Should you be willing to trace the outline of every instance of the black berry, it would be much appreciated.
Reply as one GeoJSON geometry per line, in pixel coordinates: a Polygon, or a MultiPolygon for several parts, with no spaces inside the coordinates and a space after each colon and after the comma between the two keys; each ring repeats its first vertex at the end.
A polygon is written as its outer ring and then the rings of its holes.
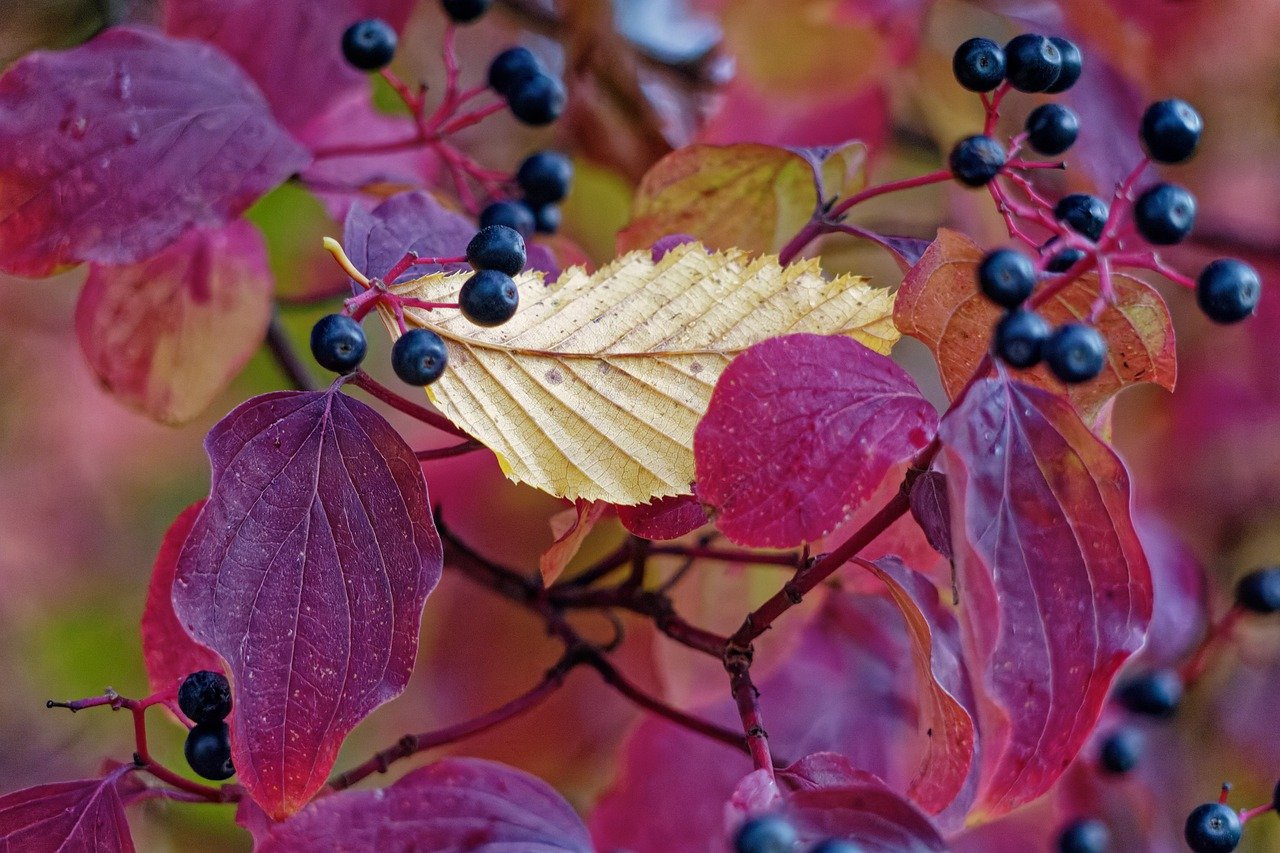
{"type": "Polygon", "coordinates": [[[1039,314],[1033,311],[1019,308],[1006,314],[996,326],[994,334],[994,349],[997,356],[1006,363],[1016,368],[1030,368],[1040,361],[1043,347],[1051,333],[1051,327],[1039,314]]]}
{"type": "Polygon", "coordinates": [[[1004,51],[997,43],[985,38],[972,38],[961,44],[957,49],[953,57],[953,73],[959,84],[970,91],[985,92],[993,90],[1004,80],[1006,65],[1004,51]]]}
{"type": "Polygon", "coordinates": [[[562,114],[566,101],[566,93],[560,81],[546,74],[538,74],[520,82],[507,96],[508,104],[514,116],[522,123],[534,126],[543,126],[555,121],[562,114]]]}
{"type": "Polygon", "coordinates": [[[367,71],[375,71],[386,67],[394,56],[397,44],[397,37],[393,28],[384,20],[373,18],[355,22],[344,31],[341,42],[342,53],[347,62],[356,68],[367,71]]]}
{"type": "Polygon", "coordinates": [[[1062,55],[1058,47],[1048,38],[1035,34],[1023,34],[1012,39],[1004,48],[1007,78],[1012,87],[1023,92],[1044,92],[1056,82],[1062,70],[1062,55]]]}
{"type": "Polygon", "coordinates": [[[534,207],[563,200],[568,192],[573,172],[572,165],[568,157],[556,151],[539,151],[526,158],[521,164],[516,173],[516,182],[522,191],[526,200],[534,207]]]}
{"type": "Polygon", "coordinates": [[[1241,839],[1242,825],[1237,813],[1227,805],[1218,803],[1205,803],[1195,808],[1187,818],[1184,829],[1184,837],[1190,849],[1196,853],[1228,853],[1236,849],[1241,839]]]}
{"type": "Polygon", "coordinates": [[[398,338],[392,348],[391,359],[394,372],[406,384],[417,386],[424,386],[432,383],[442,375],[447,365],[448,354],[444,342],[436,333],[426,329],[415,328],[409,330],[398,338]]]}
{"type": "Polygon", "coordinates": [[[495,270],[479,270],[462,285],[459,296],[460,310],[469,320],[477,325],[490,327],[500,325],[510,320],[517,310],[519,299],[518,288],[510,276],[495,270]]]}
{"type": "Polygon", "coordinates": [[[1142,116],[1140,137],[1147,152],[1153,161],[1172,164],[1184,162],[1195,153],[1203,128],[1202,118],[1190,104],[1182,100],[1172,99],[1152,103],[1142,116]]]}
{"type": "Polygon", "coordinates": [[[1141,193],[1134,206],[1134,219],[1137,229],[1148,242],[1158,245],[1171,245],[1181,242],[1193,228],[1198,207],[1194,197],[1186,188],[1162,182],[1141,193]]]}
{"type": "Polygon", "coordinates": [[[358,321],[344,314],[330,314],[320,319],[313,327],[310,340],[312,354],[317,363],[328,370],[339,373],[347,373],[358,367],[366,354],[366,339],[358,321]]]}
{"type": "Polygon", "coordinates": [[[1058,853],[1106,853],[1110,843],[1110,834],[1105,825],[1099,820],[1086,818],[1077,820],[1067,825],[1058,836],[1057,847],[1058,853]]]}
{"type": "Polygon", "coordinates": [[[1075,384],[1088,381],[1096,377],[1105,365],[1107,351],[1106,342],[1100,333],[1091,326],[1081,323],[1067,323],[1054,331],[1042,348],[1042,355],[1051,372],[1064,383],[1075,384]]]}
{"type": "Polygon", "coordinates": [[[1202,311],[1212,320],[1219,323],[1234,323],[1251,316],[1255,311],[1260,297],[1261,283],[1257,272],[1249,265],[1235,259],[1218,259],[1206,266],[1197,279],[1196,288],[1197,301],[1202,311]]]}
{"type": "Polygon", "coordinates": [[[558,231],[562,220],[562,211],[558,204],[546,204],[532,209],[535,220],[535,228],[538,233],[553,234],[558,231]]]}
{"type": "Polygon", "coordinates": [[[203,778],[211,780],[225,780],[234,775],[228,726],[224,722],[198,724],[189,731],[184,746],[184,755],[192,770],[203,778]]]}
{"type": "Polygon", "coordinates": [[[819,842],[814,846],[809,849],[808,853],[864,853],[864,848],[850,841],[836,838],[830,838],[819,842]]]}
{"type": "Polygon", "coordinates": [[[996,304],[1006,308],[1016,308],[1030,296],[1034,288],[1036,279],[1034,267],[1030,259],[1021,253],[1008,248],[996,250],[986,255],[978,265],[977,272],[980,289],[987,298],[996,304]]]}
{"type": "Polygon", "coordinates": [[[1280,567],[1272,567],[1253,571],[1240,579],[1235,588],[1235,601],[1240,608],[1252,612],[1262,614],[1271,614],[1280,611],[1280,567]]]}
{"type": "Polygon", "coordinates": [[[949,159],[950,169],[956,179],[970,187],[980,187],[990,182],[1005,164],[1006,158],[1005,151],[995,139],[984,135],[974,135],[966,138],[957,143],[951,152],[949,159]]]}
{"type": "Polygon", "coordinates": [[[1046,265],[1047,272],[1058,273],[1065,272],[1085,257],[1085,254],[1082,250],[1074,248],[1065,248],[1052,256],[1046,265]]]}
{"type": "Polygon", "coordinates": [[[512,47],[501,52],[493,59],[489,67],[487,80],[490,87],[505,97],[527,80],[544,72],[541,64],[533,53],[524,47],[512,47]]]}
{"type": "Polygon", "coordinates": [[[1110,773],[1119,775],[1128,773],[1136,766],[1141,757],[1145,741],[1142,732],[1133,727],[1123,727],[1109,734],[1100,745],[1099,762],[1102,769],[1110,773]]]}
{"type": "Polygon", "coordinates": [[[516,275],[524,268],[526,261],[526,252],[525,241],[518,231],[503,225],[491,225],[480,230],[470,241],[466,250],[466,258],[473,268],[480,270],[496,270],[510,276],[516,275]]]}
{"type": "Polygon", "coordinates": [[[525,237],[531,236],[535,229],[535,221],[533,213],[527,205],[515,200],[501,200],[490,204],[482,210],[479,216],[479,224],[481,228],[500,225],[513,229],[525,237]]]}
{"type": "Polygon", "coordinates": [[[442,7],[451,20],[458,23],[469,23],[475,21],[487,12],[492,4],[492,0],[442,0],[442,7]]]}
{"type": "Polygon", "coordinates": [[[1183,685],[1180,677],[1174,670],[1157,670],[1152,672],[1129,678],[1119,684],[1113,695],[1114,700],[1128,711],[1136,714],[1160,718],[1168,718],[1174,715],[1181,701],[1183,693],[1183,685]]]}
{"type": "Polygon", "coordinates": [[[1029,114],[1025,124],[1028,142],[1034,150],[1045,156],[1056,156],[1068,150],[1075,142],[1078,136],[1079,128],[1078,118],[1074,112],[1063,105],[1050,103],[1039,106],[1029,114]]]}
{"type": "Polygon", "coordinates": [[[1057,79],[1044,92],[1052,94],[1061,93],[1071,88],[1080,78],[1083,68],[1083,56],[1078,46],[1064,38],[1055,36],[1050,38],[1050,42],[1058,49],[1061,56],[1061,68],[1057,79]]]}
{"type": "Polygon", "coordinates": [[[206,670],[201,670],[186,676],[178,691],[178,704],[184,715],[196,724],[209,724],[223,721],[229,714],[232,707],[232,699],[229,683],[225,676],[220,673],[206,670]]]}
{"type": "Polygon", "coordinates": [[[1076,232],[1095,242],[1101,237],[1109,212],[1108,205],[1096,196],[1080,193],[1075,193],[1064,197],[1055,205],[1054,212],[1055,217],[1064,222],[1076,232]]]}
{"type": "Polygon", "coordinates": [[[793,826],[779,815],[765,815],[749,819],[740,826],[734,837],[734,853],[791,853],[798,842],[798,836],[793,826]]]}

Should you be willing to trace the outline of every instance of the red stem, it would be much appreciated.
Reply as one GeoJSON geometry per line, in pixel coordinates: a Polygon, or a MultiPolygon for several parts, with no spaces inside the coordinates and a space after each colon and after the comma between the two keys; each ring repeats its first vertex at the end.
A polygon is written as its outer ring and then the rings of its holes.
{"type": "Polygon", "coordinates": [[[759,694],[751,679],[749,671],[750,659],[745,655],[730,667],[730,684],[731,692],[738,710],[749,751],[755,769],[767,771],[771,779],[773,778],[773,760],[770,753],[767,733],[765,729],[758,700],[759,694]]]}
{"type": "Polygon", "coordinates": [[[485,449],[485,445],[473,440],[467,440],[446,447],[421,450],[415,452],[416,458],[421,461],[430,461],[453,457],[476,451],[485,449]]]}
{"type": "Polygon", "coordinates": [[[442,415],[410,401],[398,395],[379,383],[362,370],[358,370],[349,378],[349,384],[358,387],[384,403],[401,412],[439,430],[470,441],[471,436],[456,426],[442,415]]]}
{"type": "Polygon", "coordinates": [[[502,111],[507,108],[506,103],[499,101],[458,116],[440,128],[439,135],[443,137],[479,123],[488,117],[502,111]]]}

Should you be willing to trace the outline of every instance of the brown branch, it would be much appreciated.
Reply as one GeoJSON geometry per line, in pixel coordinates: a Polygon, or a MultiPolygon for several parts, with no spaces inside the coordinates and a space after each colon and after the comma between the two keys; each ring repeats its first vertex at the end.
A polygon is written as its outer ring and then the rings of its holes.
{"type": "Polygon", "coordinates": [[[273,316],[268,326],[264,343],[285,376],[296,390],[313,391],[319,387],[302,361],[279,320],[278,314],[273,316]]]}

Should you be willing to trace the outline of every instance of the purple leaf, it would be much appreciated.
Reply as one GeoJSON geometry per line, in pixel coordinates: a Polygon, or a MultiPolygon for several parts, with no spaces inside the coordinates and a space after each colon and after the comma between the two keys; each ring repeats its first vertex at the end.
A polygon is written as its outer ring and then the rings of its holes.
{"type": "Polygon", "coordinates": [[[262,853],[316,849],[454,851],[541,853],[589,853],[593,850],[585,827],[568,802],[542,780],[504,764],[476,759],[452,758],[415,770],[384,790],[346,791],[316,801],[294,817],[274,827],[257,848],[262,853]]]}
{"type": "MultiPolygon", "coordinates": [[[[345,222],[343,243],[345,251],[356,267],[370,277],[381,277],[411,249],[421,257],[455,257],[464,255],[469,241],[476,233],[476,226],[463,216],[446,209],[427,191],[417,190],[395,195],[369,212],[358,204],[351,206],[345,222]]],[[[442,269],[434,265],[420,265],[412,268],[396,280],[401,281],[414,279],[442,269]]],[[[447,267],[454,271],[467,268],[464,263],[447,267]]]]}
{"type": "Polygon", "coordinates": [[[0,797],[0,850],[33,853],[64,851],[68,853],[130,853],[134,850],[118,786],[122,776],[130,769],[126,767],[101,778],[49,784],[26,789],[0,797]]]}
{"type": "Polygon", "coordinates": [[[986,816],[1000,815],[1039,796],[1055,782],[1082,747],[1097,722],[1112,679],[1123,662],[1141,645],[1152,611],[1152,584],[1148,565],[1131,519],[1128,475],[1119,457],[1087,428],[1066,399],[1002,376],[977,381],[942,421],[940,466],[949,486],[955,559],[962,599],[960,612],[978,691],[984,762],[979,808],[986,816]]]}
{"type": "Polygon", "coordinates": [[[683,495],[653,499],[649,503],[636,506],[617,506],[619,521],[631,534],[652,540],[669,540],[678,538],[706,524],[708,520],[705,510],[695,497],[690,495],[683,495]]]}
{"type": "Polygon", "coordinates": [[[193,225],[222,225],[307,162],[306,152],[276,124],[254,84],[221,53],[205,45],[172,39],[148,29],[116,26],[74,50],[30,53],[0,77],[0,270],[39,277],[78,261],[130,264],[163,249],[193,225]]]}
{"type": "Polygon", "coordinates": [[[932,547],[945,557],[952,560],[953,554],[951,542],[950,511],[945,477],[939,473],[931,470],[919,474],[912,483],[909,495],[911,512],[932,547]]]}
{"type": "Polygon", "coordinates": [[[715,508],[717,526],[731,541],[758,547],[792,547],[828,534],[877,488],[890,469],[928,444],[936,431],[937,414],[902,367],[848,337],[797,334],[763,341],[736,357],[719,378],[706,413],[695,431],[694,446],[699,499],[715,508]]]}
{"type": "Polygon", "coordinates": [[[414,4],[411,0],[224,0],[164,0],[165,29],[173,35],[209,41],[236,60],[261,89],[279,121],[296,133],[343,95],[356,91],[368,96],[367,76],[346,64],[341,52],[341,36],[348,25],[361,18],[380,17],[400,32],[414,4]]]}
{"type": "Polygon", "coordinates": [[[1140,656],[1148,667],[1176,666],[1191,652],[1203,636],[1209,621],[1209,607],[1207,581],[1204,569],[1176,529],[1156,516],[1140,514],[1135,517],[1138,532],[1150,565],[1153,585],[1153,614],[1149,630],[1140,656]]]}
{"type": "Polygon", "coordinates": [[[303,806],[324,783],[345,735],[372,710],[401,693],[413,668],[423,603],[440,578],[442,549],[432,521],[425,482],[413,453],[391,426],[372,409],[332,388],[326,392],[280,392],[249,399],[215,426],[205,441],[213,471],[211,493],[180,555],[174,591],[175,610],[192,637],[222,655],[234,684],[233,757],[240,782],[269,815],[279,820],[303,806]]]}

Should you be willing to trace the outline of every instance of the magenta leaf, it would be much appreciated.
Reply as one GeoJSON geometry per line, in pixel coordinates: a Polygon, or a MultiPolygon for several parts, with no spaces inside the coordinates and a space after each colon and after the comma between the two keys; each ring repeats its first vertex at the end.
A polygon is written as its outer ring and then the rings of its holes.
{"type": "Polygon", "coordinates": [[[414,666],[423,603],[441,575],[442,548],[432,522],[425,482],[412,451],[380,414],[337,391],[335,385],[326,392],[280,392],[256,397],[238,407],[211,430],[205,444],[213,469],[211,493],[180,555],[174,590],[175,610],[192,637],[222,655],[234,683],[233,756],[239,781],[270,816],[279,820],[303,806],[324,783],[344,736],[372,710],[401,693],[414,666]]]}
{"type": "Polygon", "coordinates": [[[624,527],[634,535],[651,540],[667,540],[679,538],[706,524],[708,520],[706,513],[696,498],[690,495],[683,495],[653,499],[649,503],[636,506],[617,506],[618,518],[624,527]]]}
{"type": "Polygon", "coordinates": [[[585,827],[568,802],[546,783],[515,768],[487,760],[452,758],[417,769],[384,790],[346,791],[316,801],[298,814],[273,828],[256,849],[264,853],[317,849],[455,851],[542,853],[590,853],[593,849],[585,827]]]}
{"type": "Polygon", "coordinates": [[[152,692],[174,689],[188,674],[201,670],[223,670],[220,658],[213,652],[198,643],[189,635],[176,615],[173,605],[173,589],[179,556],[200,511],[206,502],[204,498],[183,511],[166,532],[154,565],[141,621],[141,639],[145,666],[152,692]]]}
{"type": "Polygon", "coordinates": [[[128,266],[93,265],[76,307],[75,328],[83,353],[102,385],[121,401],[160,422],[182,424],[200,414],[235,377],[259,347],[271,318],[273,285],[262,239],[253,225],[239,219],[220,229],[193,228],[159,254],[128,266]]]}
{"type": "MultiPolygon", "coordinates": [[[[467,245],[476,232],[476,226],[461,215],[446,209],[429,193],[422,189],[398,194],[385,201],[369,212],[358,204],[351,206],[344,225],[343,249],[358,269],[371,277],[381,277],[411,249],[421,257],[456,257],[464,255],[467,245]]],[[[396,279],[400,281],[413,279],[442,269],[434,265],[418,265],[396,279]]],[[[466,269],[465,264],[448,265],[449,270],[466,269]]]]}
{"type": "Polygon", "coordinates": [[[235,59],[261,89],[279,121],[296,133],[309,121],[324,112],[337,99],[355,90],[367,96],[367,77],[344,61],[339,43],[348,25],[362,18],[380,17],[401,31],[414,4],[411,0],[222,0],[164,0],[164,24],[170,34],[210,42],[235,59]]]}
{"type": "Polygon", "coordinates": [[[1118,456],[1085,426],[1067,400],[1002,376],[977,381],[942,421],[940,436],[945,447],[939,461],[950,491],[953,540],[961,597],[961,614],[978,691],[984,762],[978,809],[988,815],[1000,815],[1048,790],[1080,750],[1097,721],[1117,668],[1141,645],[1152,611],[1152,578],[1131,518],[1128,474],[1118,456]]]}
{"type": "Polygon", "coordinates": [[[85,261],[118,264],[134,263],[166,247],[193,225],[218,225],[240,214],[255,200],[308,162],[306,152],[276,124],[255,85],[228,58],[206,45],[172,39],[149,29],[116,26],[71,51],[30,53],[0,77],[0,269],[20,275],[44,276],[64,265],[85,261]]]}
{"type": "Polygon", "coordinates": [[[699,499],[715,508],[717,526],[731,541],[761,547],[792,547],[828,534],[877,488],[889,470],[928,444],[937,429],[937,414],[902,367],[849,338],[799,334],[767,340],[746,350],[731,362],[718,381],[706,414],[695,431],[694,446],[699,499]]]}
{"type": "Polygon", "coordinates": [[[910,507],[912,515],[923,532],[931,547],[950,560],[953,556],[951,543],[950,510],[945,477],[940,473],[930,470],[919,474],[912,483],[909,494],[910,507]]]}
{"type": "Polygon", "coordinates": [[[33,853],[64,851],[80,853],[110,853],[115,850],[130,853],[134,850],[118,785],[130,768],[126,767],[112,772],[103,778],[48,784],[22,790],[0,797],[0,850],[33,853]]]}

